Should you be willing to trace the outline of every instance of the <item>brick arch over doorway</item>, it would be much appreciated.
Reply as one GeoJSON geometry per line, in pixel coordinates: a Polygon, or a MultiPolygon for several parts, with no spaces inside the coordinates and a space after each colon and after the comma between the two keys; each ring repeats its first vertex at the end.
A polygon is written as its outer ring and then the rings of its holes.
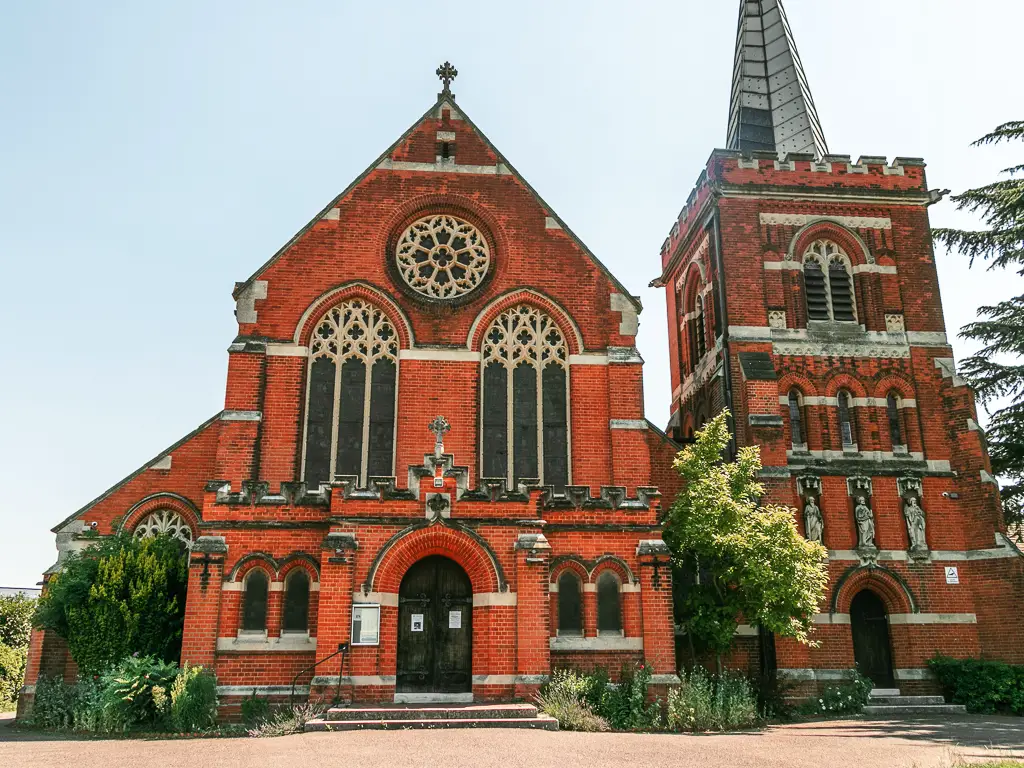
{"type": "Polygon", "coordinates": [[[408,528],[395,535],[380,551],[371,567],[364,585],[364,591],[397,593],[401,582],[408,569],[419,560],[432,555],[439,555],[449,558],[461,566],[470,578],[474,593],[508,592],[508,585],[499,561],[487,543],[475,533],[439,525],[434,525],[426,528],[418,527],[408,528]]]}

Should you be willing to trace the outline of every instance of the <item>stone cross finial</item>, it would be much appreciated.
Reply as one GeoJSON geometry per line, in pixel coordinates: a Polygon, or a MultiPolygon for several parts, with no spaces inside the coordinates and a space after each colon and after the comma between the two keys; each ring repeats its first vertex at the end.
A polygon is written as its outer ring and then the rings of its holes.
{"type": "Polygon", "coordinates": [[[444,93],[450,93],[450,83],[457,77],[458,73],[457,69],[449,62],[445,61],[436,71],[436,74],[442,82],[444,87],[444,93]]]}
{"type": "Polygon", "coordinates": [[[444,453],[444,435],[448,433],[451,428],[449,423],[445,417],[438,415],[429,425],[429,430],[435,434],[435,457],[440,458],[444,453]]]}

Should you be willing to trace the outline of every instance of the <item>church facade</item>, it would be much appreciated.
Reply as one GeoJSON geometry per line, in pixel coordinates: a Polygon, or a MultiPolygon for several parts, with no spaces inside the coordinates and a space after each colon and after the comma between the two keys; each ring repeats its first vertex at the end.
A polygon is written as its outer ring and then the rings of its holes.
{"type": "MultiPolygon", "coordinates": [[[[733,416],[735,445],[761,445],[769,498],[798,508],[801,530],[830,550],[829,602],[817,617],[816,649],[778,641],[770,660],[783,676],[817,685],[858,664],[880,684],[914,690],[929,686],[925,661],[937,652],[1024,661],[1021,618],[1005,607],[1024,598],[1024,559],[1007,537],[971,392],[956,375],[943,321],[926,209],[942,197],[929,190],[921,160],[830,155],[782,7],[774,0],[742,3],[728,150],[715,150],[662,250],[657,285],[667,290],[674,392],[668,435],[644,418],[641,359],[635,345],[641,303],[599,261],[472,122],[450,92],[453,67],[438,69],[445,90],[419,120],[270,260],[234,289],[238,334],[230,345],[224,410],[54,528],[61,557],[87,543],[89,533],[175,534],[192,550],[182,658],[215,670],[227,714],[246,696],[336,695],[360,701],[488,701],[530,697],[556,667],[608,668],[645,662],[660,686],[677,682],[671,570],[662,534],[662,508],[680,489],[671,459],[704,422],[728,406],[733,416]]],[[[23,713],[40,675],[75,673],[59,638],[37,630],[30,650],[23,713]]],[[[745,626],[736,647],[769,662],[745,626]]]]}

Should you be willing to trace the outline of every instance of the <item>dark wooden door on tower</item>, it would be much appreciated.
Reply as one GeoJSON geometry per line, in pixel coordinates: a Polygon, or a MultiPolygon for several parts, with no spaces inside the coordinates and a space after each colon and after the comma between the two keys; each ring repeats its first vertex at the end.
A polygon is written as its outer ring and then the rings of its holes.
{"type": "Polygon", "coordinates": [[[892,661],[888,614],[884,603],[878,595],[868,589],[856,594],[852,602],[850,610],[855,662],[859,671],[874,682],[876,687],[889,688],[894,687],[895,682],[892,661]]]}
{"type": "Polygon", "coordinates": [[[405,575],[399,589],[399,620],[397,666],[397,691],[401,693],[458,693],[472,691],[472,589],[470,581],[464,570],[452,560],[441,556],[430,556],[414,564],[405,575]]]}

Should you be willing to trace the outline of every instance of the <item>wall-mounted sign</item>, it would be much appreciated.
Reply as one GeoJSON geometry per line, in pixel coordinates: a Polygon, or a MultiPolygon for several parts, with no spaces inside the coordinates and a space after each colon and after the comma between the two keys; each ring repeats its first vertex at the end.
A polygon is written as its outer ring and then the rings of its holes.
{"type": "Polygon", "coordinates": [[[449,629],[462,629],[462,610],[454,611],[449,611],[449,629]]]}
{"type": "Polygon", "coordinates": [[[424,632],[424,614],[411,614],[411,632],[424,632]]]}
{"type": "Polygon", "coordinates": [[[953,566],[949,566],[945,567],[945,573],[946,583],[950,585],[956,585],[960,584],[958,568],[953,566]]]}
{"type": "Polygon", "coordinates": [[[380,609],[379,604],[353,604],[352,620],[351,645],[379,645],[380,609]]]}

